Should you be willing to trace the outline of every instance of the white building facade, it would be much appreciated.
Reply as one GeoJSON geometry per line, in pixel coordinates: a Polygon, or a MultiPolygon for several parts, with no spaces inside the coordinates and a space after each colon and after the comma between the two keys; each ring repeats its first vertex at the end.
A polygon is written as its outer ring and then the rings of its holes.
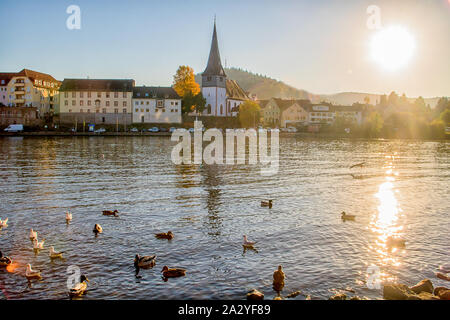
{"type": "Polygon", "coordinates": [[[181,98],[172,87],[147,87],[135,87],[133,90],[133,98],[132,100],[133,110],[132,123],[144,123],[179,124],[182,122],[181,103],[181,98]]]}

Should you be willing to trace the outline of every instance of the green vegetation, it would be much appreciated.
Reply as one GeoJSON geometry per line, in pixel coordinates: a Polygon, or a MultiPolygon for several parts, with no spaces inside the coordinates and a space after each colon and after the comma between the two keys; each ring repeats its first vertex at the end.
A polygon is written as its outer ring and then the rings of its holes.
{"type": "Polygon", "coordinates": [[[238,116],[241,126],[246,128],[251,127],[256,127],[259,123],[260,116],[261,112],[260,106],[256,102],[250,101],[244,101],[239,107],[239,116],[238,116]]]}

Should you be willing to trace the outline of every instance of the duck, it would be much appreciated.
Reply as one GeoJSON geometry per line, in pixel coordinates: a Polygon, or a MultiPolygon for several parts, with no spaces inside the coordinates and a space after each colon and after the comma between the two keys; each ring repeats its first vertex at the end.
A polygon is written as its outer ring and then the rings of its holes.
{"type": "Polygon", "coordinates": [[[166,239],[170,240],[173,239],[174,236],[172,232],[170,231],[166,232],[168,233],[159,233],[155,234],[155,237],[159,239],[166,239]]]}
{"type": "Polygon", "coordinates": [[[66,211],[66,222],[69,223],[72,219],[72,213],[68,211],[66,211]]]}
{"type": "Polygon", "coordinates": [[[247,300],[264,300],[264,294],[261,292],[255,289],[253,289],[249,291],[246,296],[247,300]]]}
{"type": "Polygon", "coordinates": [[[57,252],[55,251],[53,246],[50,247],[49,255],[50,259],[62,259],[63,257],[63,253],[65,252],[57,252]]]}
{"type": "Polygon", "coordinates": [[[243,246],[246,247],[253,247],[256,243],[257,242],[253,242],[248,240],[246,235],[244,235],[243,238],[243,246]]]}
{"type": "Polygon", "coordinates": [[[98,224],[95,224],[93,231],[96,236],[100,233],[104,232],[103,231],[102,227],[98,224]]]}
{"type": "Polygon", "coordinates": [[[11,263],[12,265],[12,259],[10,257],[4,256],[3,255],[3,254],[0,250],[0,267],[5,267],[10,265],[11,263]]]}
{"type": "Polygon", "coordinates": [[[406,245],[406,240],[402,238],[398,237],[389,236],[386,241],[386,245],[389,247],[405,247],[406,245]]]}
{"type": "Polygon", "coordinates": [[[41,277],[40,271],[33,270],[31,266],[31,264],[27,264],[27,267],[25,275],[28,280],[35,279],[40,279],[41,277]]]}
{"type": "Polygon", "coordinates": [[[169,268],[166,266],[164,266],[161,272],[162,272],[164,277],[167,278],[174,277],[178,277],[185,276],[186,272],[186,270],[181,268],[169,268]]]}
{"type": "Polygon", "coordinates": [[[8,218],[4,219],[6,220],[1,220],[0,218],[0,229],[8,226],[7,221],[8,223],[8,218]]]}
{"type": "Polygon", "coordinates": [[[118,217],[118,210],[110,211],[112,210],[103,210],[103,215],[108,216],[113,216],[118,217]]]}
{"type": "Polygon", "coordinates": [[[86,293],[87,289],[87,282],[89,282],[89,280],[85,275],[81,275],[80,280],[81,281],[74,286],[74,287],[69,290],[69,296],[72,297],[80,296],[86,293]]]}
{"type": "Polygon", "coordinates": [[[134,261],[134,265],[136,269],[141,268],[147,268],[152,267],[155,265],[156,261],[156,255],[148,256],[141,256],[138,254],[136,254],[134,261]]]}
{"type": "Polygon", "coordinates": [[[273,273],[273,286],[276,291],[280,291],[284,286],[285,275],[284,273],[281,265],[279,265],[277,270],[273,273]]]}
{"type": "Polygon", "coordinates": [[[356,216],[354,215],[349,215],[345,213],[345,212],[344,210],[341,214],[341,219],[344,221],[354,221],[356,216]]]}
{"type": "Polygon", "coordinates": [[[272,208],[272,201],[274,200],[269,200],[267,201],[261,201],[261,207],[267,207],[272,208]]]}
{"type": "Polygon", "coordinates": [[[30,240],[33,241],[36,239],[37,239],[37,232],[32,229],[30,229],[30,240]]]}
{"type": "Polygon", "coordinates": [[[36,238],[33,242],[33,248],[35,251],[39,250],[44,249],[44,247],[45,239],[44,239],[41,241],[40,241],[36,238]]]}

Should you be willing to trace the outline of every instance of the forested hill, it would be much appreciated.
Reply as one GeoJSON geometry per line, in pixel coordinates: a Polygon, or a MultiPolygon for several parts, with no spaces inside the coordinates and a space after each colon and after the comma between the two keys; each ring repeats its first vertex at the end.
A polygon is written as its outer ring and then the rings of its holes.
{"type": "MultiPolygon", "coordinates": [[[[312,98],[310,93],[304,90],[297,89],[282,82],[263,75],[253,73],[237,68],[224,68],[228,79],[235,80],[247,92],[254,94],[256,94],[258,99],[269,99],[273,97],[287,99],[291,98],[298,99],[310,99],[312,98]]],[[[197,83],[201,84],[201,75],[197,74],[195,78],[197,83]]]]}

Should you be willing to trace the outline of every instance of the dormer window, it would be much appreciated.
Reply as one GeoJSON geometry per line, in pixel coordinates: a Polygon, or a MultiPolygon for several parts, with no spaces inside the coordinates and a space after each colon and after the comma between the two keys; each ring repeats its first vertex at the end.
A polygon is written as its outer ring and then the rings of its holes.
{"type": "Polygon", "coordinates": [[[208,76],[207,79],[207,81],[211,81],[212,77],[211,79],[211,76],[208,76]]]}

